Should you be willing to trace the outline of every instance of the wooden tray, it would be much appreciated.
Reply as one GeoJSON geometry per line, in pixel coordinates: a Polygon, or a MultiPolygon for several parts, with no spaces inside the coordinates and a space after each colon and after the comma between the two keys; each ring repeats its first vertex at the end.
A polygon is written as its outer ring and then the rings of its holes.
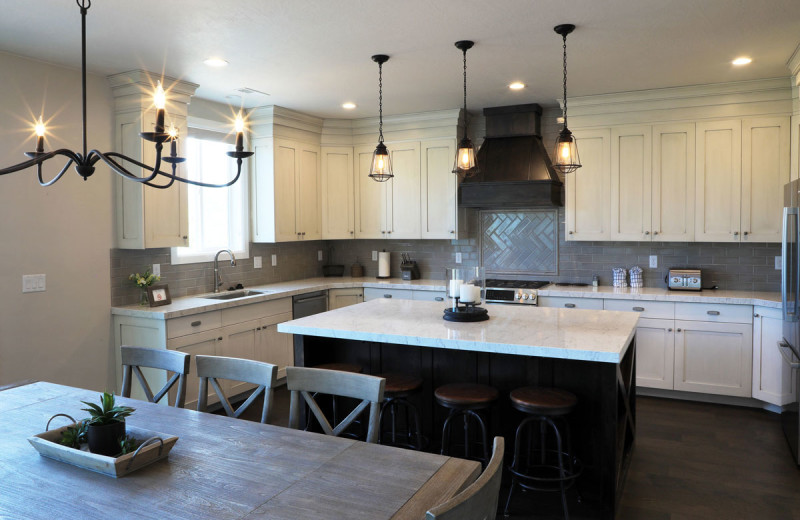
{"type": "Polygon", "coordinates": [[[128,425],[126,434],[140,441],[146,441],[134,453],[130,453],[117,457],[105,456],[65,446],[59,443],[63,431],[70,426],[74,426],[76,423],[44,432],[28,438],[31,445],[43,456],[117,478],[121,477],[156,461],[167,457],[169,452],[179,437],[165,434],[128,425]]]}

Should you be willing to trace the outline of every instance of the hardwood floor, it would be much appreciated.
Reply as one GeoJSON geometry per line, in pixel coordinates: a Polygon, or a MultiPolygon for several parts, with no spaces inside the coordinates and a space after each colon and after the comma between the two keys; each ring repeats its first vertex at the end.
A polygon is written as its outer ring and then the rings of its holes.
{"type": "MultiPolygon", "coordinates": [[[[769,520],[800,519],[800,470],[793,462],[781,429],[779,416],[763,410],[649,397],[637,397],[637,439],[620,506],[619,520],[769,520]]],[[[562,518],[558,493],[524,493],[516,492],[509,519],[541,519],[562,518]]],[[[277,390],[270,423],[282,426],[288,425],[288,394],[283,387],[277,390]]],[[[584,505],[577,503],[575,490],[569,490],[570,519],[579,520],[592,518],[584,505]]],[[[259,420],[260,404],[255,403],[246,415],[251,420],[259,420]]],[[[506,487],[501,490],[499,510],[504,506],[508,491],[506,487]]]]}

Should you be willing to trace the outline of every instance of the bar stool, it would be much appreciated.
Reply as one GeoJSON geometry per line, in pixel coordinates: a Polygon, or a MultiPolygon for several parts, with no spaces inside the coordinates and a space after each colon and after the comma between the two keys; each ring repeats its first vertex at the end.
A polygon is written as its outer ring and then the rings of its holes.
{"type": "Polygon", "coordinates": [[[519,485],[522,489],[541,491],[560,491],[565,520],[569,519],[565,490],[572,486],[582,471],[581,463],[573,456],[569,426],[566,417],[577,405],[577,397],[570,392],[554,388],[532,387],[522,387],[511,392],[510,399],[514,408],[528,415],[519,425],[516,432],[513,462],[509,469],[512,475],[512,481],[504,511],[507,517],[515,486],[519,485]],[[555,449],[547,449],[548,429],[552,433],[556,443],[555,449]],[[521,440],[527,429],[528,441],[527,453],[522,453],[521,440]],[[562,430],[566,437],[566,442],[562,442],[562,430]],[[535,425],[539,425],[537,438],[535,425]]]}
{"type": "Polygon", "coordinates": [[[379,418],[379,426],[383,424],[384,412],[389,411],[391,419],[391,429],[387,432],[381,430],[380,443],[388,445],[402,447],[421,451],[423,447],[423,439],[421,429],[421,423],[417,407],[406,398],[420,392],[424,381],[420,378],[406,374],[388,372],[376,375],[385,379],[384,399],[379,418]],[[396,415],[401,407],[405,412],[405,432],[406,442],[397,442],[398,433],[397,428],[396,415]],[[384,440],[384,433],[391,434],[390,441],[384,440]],[[411,426],[409,410],[414,421],[414,430],[411,426]]]}
{"type": "Polygon", "coordinates": [[[481,430],[481,440],[483,451],[483,457],[479,459],[485,467],[489,462],[489,444],[486,426],[483,419],[478,412],[489,408],[497,400],[499,393],[497,389],[488,385],[465,383],[457,383],[444,385],[437,388],[434,393],[437,403],[450,410],[443,426],[441,454],[445,455],[449,454],[450,426],[453,419],[459,416],[463,416],[464,438],[464,458],[470,458],[470,438],[469,423],[471,418],[477,422],[481,430]]]}
{"type": "MultiPolygon", "coordinates": [[[[326,363],[312,366],[309,368],[314,368],[356,373],[361,373],[363,369],[361,365],[350,363],[342,363],[336,362],[334,363],[326,363]]],[[[337,396],[331,396],[332,410],[332,414],[331,416],[335,424],[338,424],[337,407],[337,396]]],[[[309,424],[311,424],[311,410],[307,408],[305,430],[308,430],[309,424]]],[[[360,421],[356,421],[359,425],[361,427],[360,421]]],[[[316,398],[317,394],[316,393],[312,396],[316,398]]]]}

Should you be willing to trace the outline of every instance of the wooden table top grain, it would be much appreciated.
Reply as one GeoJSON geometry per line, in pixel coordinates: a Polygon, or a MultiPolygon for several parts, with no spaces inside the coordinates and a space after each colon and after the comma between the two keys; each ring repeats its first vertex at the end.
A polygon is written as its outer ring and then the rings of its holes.
{"type": "MultiPolygon", "coordinates": [[[[481,469],[477,462],[366,443],[128,399],[118,398],[118,402],[137,408],[128,420],[128,424],[180,437],[168,458],[117,479],[40,456],[26,439],[45,430],[48,419],[56,413],[66,413],[77,419],[86,417],[81,401],[98,401],[99,392],[41,382],[0,391],[0,517],[42,519],[77,517],[115,518],[248,519],[423,519],[426,510],[453,496],[476,479],[481,469]]],[[[52,428],[64,425],[55,419],[52,428]]]]}

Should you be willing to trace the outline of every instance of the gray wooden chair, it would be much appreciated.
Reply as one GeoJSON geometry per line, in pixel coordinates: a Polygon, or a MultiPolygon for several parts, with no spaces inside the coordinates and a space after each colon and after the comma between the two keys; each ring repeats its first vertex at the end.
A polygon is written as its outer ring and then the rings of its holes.
{"type": "Polygon", "coordinates": [[[195,355],[199,387],[197,410],[203,412],[207,411],[208,389],[209,380],[223,407],[228,416],[238,418],[263,392],[264,398],[261,419],[261,423],[266,423],[271,407],[274,387],[277,377],[277,365],[246,359],[219,356],[195,355]],[[218,379],[224,379],[249,383],[257,385],[248,398],[235,411],[219,385],[218,379]]]}
{"type": "Polygon", "coordinates": [[[494,439],[492,456],[485,470],[474,482],[460,493],[449,500],[427,511],[425,520],[492,520],[496,519],[502,472],[504,452],[504,438],[497,435],[494,439]]]}
{"type": "Polygon", "coordinates": [[[157,403],[165,396],[174,385],[178,383],[174,406],[182,408],[185,404],[187,376],[190,369],[190,355],[182,352],[133,346],[121,346],[121,361],[123,369],[123,375],[121,395],[126,398],[131,396],[132,375],[135,374],[149,402],[157,403]],[[154,395],[140,367],[160,369],[173,373],[163,388],[154,395]]]}
{"type": "Polygon", "coordinates": [[[385,379],[363,374],[323,369],[287,366],[286,371],[287,388],[291,393],[289,427],[298,429],[300,420],[300,397],[302,397],[322,428],[326,435],[340,436],[369,405],[369,414],[367,442],[377,443],[379,435],[379,414],[385,387],[385,379]],[[337,425],[331,425],[314,398],[315,393],[345,397],[362,400],[354,410],[337,425]]]}

